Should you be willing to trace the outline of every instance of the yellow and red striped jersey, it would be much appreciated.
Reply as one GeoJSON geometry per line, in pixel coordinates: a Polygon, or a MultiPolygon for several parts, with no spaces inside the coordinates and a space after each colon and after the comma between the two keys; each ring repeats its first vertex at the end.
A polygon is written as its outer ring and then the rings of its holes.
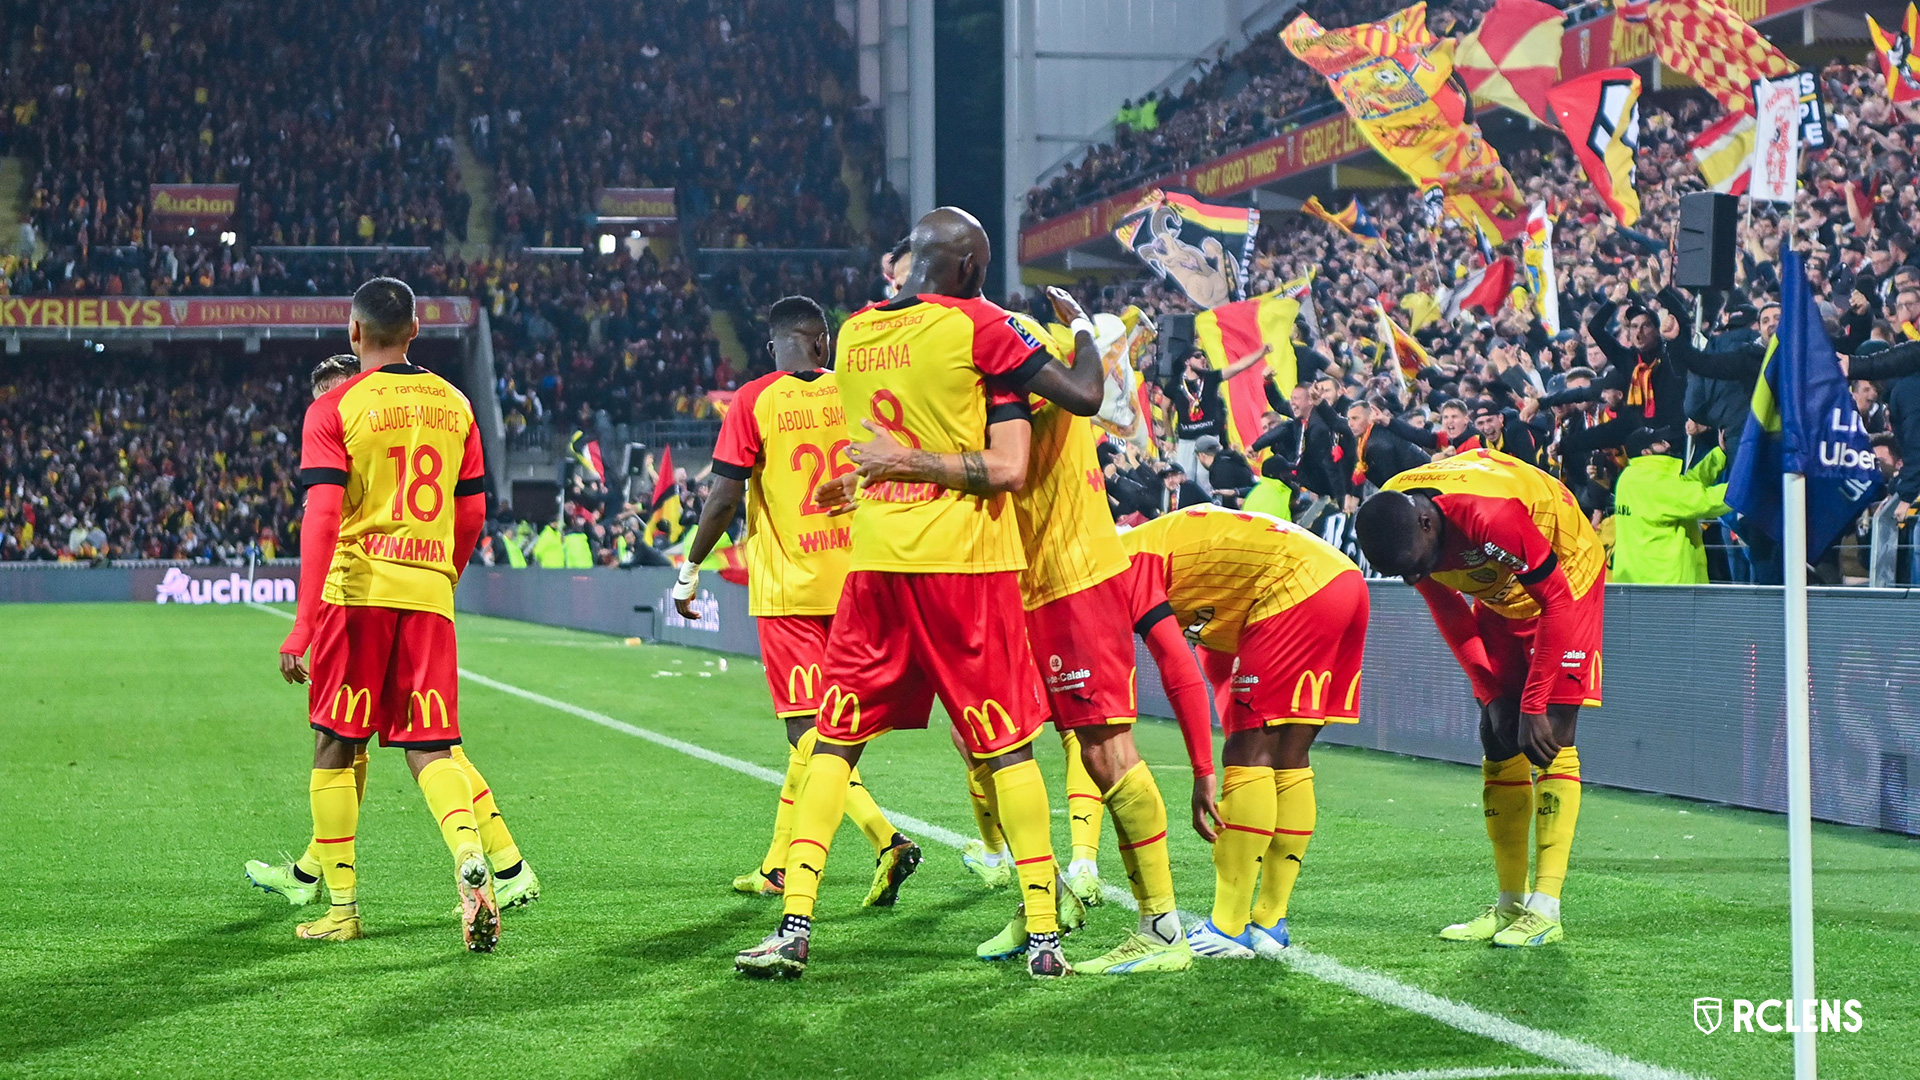
{"type": "Polygon", "coordinates": [[[1235,652],[1244,627],[1289,609],[1314,594],[1341,573],[1358,569],[1343,554],[1310,532],[1268,515],[1209,506],[1197,506],[1168,513],[1121,535],[1123,547],[1129,554],[1157,562],[1170,605],[1189,639],[1220,652],[1235,652]]]}
{"type": "Polygon", "coordinates": [[[300,478],[307,486],[328,483],[344,486],[341,529],[322,595],[324,602],[346,606],[373,606],[429,611],[453,617],[455,498],[484,491],[484,461],[471,405],[456,387],[423,368],[401,363],[358,374],[313,402],[305,414],[300,478]]]}
{"type": "MultiPolygon", "coordinates": [[[[905,294],[852,315],[840,329],[835,363],[850,439],[856,444],[874,437],[861,423],[867,420],[908,446],[936,453],[963,453],[984,450],[988,424],[1005,417],[1028,415],[1024,396],[1017,391],[1049,358],[1039,341],[1007,311],[984,299],[905,294]]],[[[928,483],[889,481],[863,487],[852,521],[852,569],[913,573],[989,573],[1025,568],[1020,535],[1008,494],[978,496],[928,483]]]]}
{"type": "Polygon", "coordinates": [[[1562,572],[1572,598],[1579,599],[1594,585],[1604,567],[1605,553],[1591,525],[1568,489],[1558,479],[1509,455],[1481,447],[1395,475],[1384,487],[1390,490],[1430,495],[1446,520],[1444,561],[1431,580],[1471,596],[1505,618],[1530,619],[1542,613],[1538,597],[1529,592],[1529,585],[1540,587],[1556,568],[1562,572]]]}
{"type": "Polygon", "coordinates": [[[746,548],[750,613],[755,616],[832,615],[848,570],[851,543],[850,518],[832,516],[814,504],[815,491],[821,482],[852,471],[837,381],[832,371],[771,372],[740,387],[723,421],[714,452],[714,472],[748,483],[746,548]]]}
{"type": "MultiPolygon", "coordinates": [[[[1124,572],[1130,564],[1110,511],[1097,453],[1097,437],[1090,418],[1077,416],[1042,399],[1033,403],[1031,452],[1026,483],[1013,499],[1027,566],[1020,579],[1024,606],[1029,611],[1057,599],[1085,590],[1124,572]]],[[[1058,341],[1031,318],[1016,314],[1015,318],[1049,349],[1049,354],[1071,364],[1058,341]]]]}

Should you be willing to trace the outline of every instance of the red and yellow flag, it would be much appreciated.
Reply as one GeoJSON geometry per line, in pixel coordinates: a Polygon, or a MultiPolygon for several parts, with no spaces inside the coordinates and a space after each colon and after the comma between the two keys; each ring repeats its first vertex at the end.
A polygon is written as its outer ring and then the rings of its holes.
{"type": "Polygon", "coordinates": [[[1896,103],[1920,99],[1920,58],[1914,57],[1913,48],[1915,40],[1920,37],[1920,7],[1910,3],[1898,32],[1890,37],[1869,14],[1865,18],[1885,80],[1888,97],[1896,103]]]}
{"type": "Polygon", "coordinates": [[[1265,345],[1269,347],[1265,366],[1256,364],[1225,382],[1221,399],[1226,408],[1228,442],[1244,452],[1262,433],[1261,418],[1269,409],[1263,383],[1270,372],[1282,395],[1290,394],[1298,374],[1292,332],[1301,305],[1299,295],[1305,282],[1292,282],[1259,296],[1213,308],[1198,315],[1195,320],[1195,342],[1205,352],[1212,367],[1218,371],[1265,345]]]}
{"type": "Polygon", "coordinates": [[[1755,79],[1793,74],[1800,68],[1733,10],[1716,0],[1651,0],[1647,21],[1659,57],[1667,66],[1691,78],[1732,113],[1753,112],[1751,86],[1755,79]]]}
{"type": "Polygon", "coordinates": [[[1559,80],[1565,13],[1540,0],[1497,0],[1477,28],[1462,37],[1455,51],[1455,66],[1475,104],[1489,102],[1510,108],[1540,123],[1552,124],[1546,100],[1547,90],[1559,80]]]}
{"type": "Polygon", "coordinates": [[[1639,143],[1639,117],[1637,104],[1641,91],[1640,77],[1629,68],[1609,68],[1562,83],[1547,93],[1556,119],[1592,184],[1621,225],[1630,226],[1639,220],[1641,208],[1637,192],[1635,156],[1639,143]]]}

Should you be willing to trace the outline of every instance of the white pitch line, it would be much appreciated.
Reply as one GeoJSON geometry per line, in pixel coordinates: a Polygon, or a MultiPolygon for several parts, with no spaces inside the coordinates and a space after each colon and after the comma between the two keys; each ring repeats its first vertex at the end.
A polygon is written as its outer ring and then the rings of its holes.
{"type": "MultiPolygon", "coordinates": [[[[1386,975],[1348,966],[1333,958],[1295,946],[1285,951],[1286,962],[1302,973],[1388,1005],[1431,1018],[1447,1026],[1512,1046],[1575,1071],[1620,1080],[1698,1080],[1690,1074],[1637,1061],[1570,1037],[1531,1028],[1477,1008],[1432,994],[1386,975]]],[[[460,676],[483,686],[562,712],[777,786],[784,782],[784,773],[615,719],[611,716],[502,682],[461,667],[460,676]]],[[[888,817],[921,836],[956,849],[965,847],[967,836],[883,806],[888,817]]],[[[1128,891],[1109,885],[1104,887],[1105,896],[1122,906],[1137,910],[1134,899],[1128,891]]],[[[291,620],[291,614],[258,603],[249,605],[291,620]]],[[[1404,1074],[1385,1074],[1380,1080],[1404,1074]]]]}
{"type": "Polygon", "coordinates": [[[1494,1067],[1470,1068],[1414,1068],[1408,1072],[1368,1072],[1363,1076],[1315,1076],[1314,1080],[1497,1080],[1502,1076],[1595,1076],[1590,1072],[1583,1072],[1577,1068],[1529,1068],[1522,1065],[1494,1065],[1494,1067]]]}

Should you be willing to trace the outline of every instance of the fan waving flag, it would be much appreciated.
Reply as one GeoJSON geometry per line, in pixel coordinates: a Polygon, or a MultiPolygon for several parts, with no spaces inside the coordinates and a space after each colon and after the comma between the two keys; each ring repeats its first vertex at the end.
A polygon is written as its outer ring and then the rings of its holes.
{"type": "Polygon", "coordinates": [[[1873,44],[1884,77],[1889,98],[1896,103],[1920,99],[1920,58],[1915,57],[1913,50],[1915,40],[1920,37],[1920,7],[1910,3],[1900,29],[1890,37],[1869,14],[1866,19],[1873,44]]]}
{"type": "Polygon", "coordinates": [[[1640,201],[1635,186],[1636,175],[1635,156],[1639,146],[1639,117],[1637,105],[1642,88],[1638,75],[1628,68],[1610,68],[1562,83],[1548,92],[1548,99],[1561,128],[1591,182],[1619,223],[1629,227],[1640,219],[1640,201]]]}
{"type": "Polygon", "coordinates": [[[1502,105],[1540,123],[1553,124],[1546,100],[1547,91],[1559,80],[1565,13],[1540,0],[1496,0],[1479,27],[1460,38],[1455,54],[1455,67],[1474,101],[1502,105]]]}
{"type": "Polygon", "coordinates": [[[681,509],[670,445],[663,450],[655,485],[649,504],[649,516],[643,532],[643,543],[652,544],[655,530],[664,530],[671,541],[678,541],[683,529],[680,523],[681,509]]]}
{"type": "Polygon", "coordinates": [[[1881,473],[1822,320],[1799,253],[1783,251],[1781,317],[1775,343],[1765,360],[1729,481],[1726,502],[1776,541],[1785,537],[1781,475],[1794,472],[1807,478],[1807,560],[1818,560],[1876,496],[1881,488],[1881,473]]]}
{"type": "Polygon", "coordinates": [[[1531,209],[1523,242],[1523,262],[1537,315],[1550,336],[1561,332],[1557,276],[1552,249],[1554,220],[1544,203],[1535,203],[1531,209]]]}
{"type": "Polygon", "coordinates": [[[1701,173],[1713,191],[1738,195],[1746,193],[1751,177],[1751,162],[1755,140],[1755,124],[1752,114],[1732,113],[1704,130],[1689,143],[1691,153],[1701,173]]]}
{"type": "Polygon", "coordinates": [[[1376,224],[1355,196],[1346,209],[1338,213],[1328,212],[1316,196],[1309,196],[1301,206],[1301,212],[1331,225],[1343,233],[1364,241],[1383,242],[1383,238],[1376,224]]]}
{"type": "Polygon", "coordinates": [[[1122,217],[1113,235],[1165,281],[1178,286],[1197,306],[1211,308],[1244,298],[1248,267],[1252,257],[1261,212],[1251,207],[1208,203],[1192,192],[1169,188],[1150,190],[1139,205],[1122,217]]]}
{"type": "Polygon", "coordinates": [[[1651,0],[1647,21],[1659,59],[1706,90],[1729,112],[1748,112],[1754,108],[1749,88],[1756,78],[1787,75],[1797,72],[1799,65],[1782,53],[1740,15],[1716,0],[1651,0]]]}
{"type": "Polygon", "coordinates": [[[1442,315],[1449,320],[1456,318],[1463,310],[1478,309],[1489,315],[1496,313],[1504,307],[1512,293],[1517,271],[1510,256],[1501,256],[1490,264],[1464,278],[1451,289],[1442,302],[1442,315]]]}
{"type": "Polygon", "coordinates": [[[1431,366],[1432,360],[1421,345],[1387,314],[1384,308],[1375,300],[1378,342],[1382,352],[1381,362],[1391,360],[1395,369],[1400,375],[1404,384],[1411,383],[1422,369],[1431,366]]]}
{"type": "Polygon", "coordinates": [[[1267,345],[1266,365],[1255,364],[1226,382],[1222,387],[1229,443],[1244,452],[1262,433],[1261,417],[1269,410],[1264,384],[1269,371],[1283,396],[1290,393],[1297,378],[1297,362],[1292,341],[1292,329],[1301,307],[1296,282],[1264,294],[1204,311],[1194,319],[1194,342],[1205,352],[1212,367],[1218,371],[1267,345]]]}

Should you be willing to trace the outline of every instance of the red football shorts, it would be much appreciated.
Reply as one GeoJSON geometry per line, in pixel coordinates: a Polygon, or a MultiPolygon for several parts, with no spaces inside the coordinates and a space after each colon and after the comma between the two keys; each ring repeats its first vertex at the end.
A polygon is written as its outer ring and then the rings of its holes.
{"type": "Polygon", "coordinates": [[[1236,653],[1231,656],[1202,647],[1202,661],[1226,735],[1271,725],[1296,724],[1356,723],[1370,602],[1366,579],[1356,570],[1343,572],[1301,603],[1244,627],[1236,653]]]}
{"type": "Polygon", "coordinates": [[[861,743],[889,730],[926,728],[935,695],[941,700],[969,752],[980,758],[997,756],[1031,742],[1048,717],[1045,700],[1029,646],[1017,571],[977,574],[913,574],[854,570],[846,580],[831,628],[825,662],[825,683],[816,724],[820,736],[842,743],[861,743]]]}
{"type": "Polygon", "coordinates": [[[423,750],[442,750],[461,742],[458,717],[458,662],[454,623],[438,613],[371,606],[343,606],[323,602],[318,607],[312,640],[309,695],[311,727],[357,743],[378,735],[381,745],[423,750]]]}
{"type": "Polygon", "coordinates": [[[777,718],[785,719],[814,716],[818,711],[824,681],[822,665],[833,620],[831,616],[787,615],[757,617],[757,626],[761,656],[777,718]]]}
{"type": "Polygon", "coordinates": [[[1131,723],[1137,718],[1136,664],[1129,592],[1130,574],[1124,572],[1091,587],[1057,599],[1027,613],[1026,617],[1033,655],[1047,695],[1053,721],[1058,729],[1131,723]]]}
{"type": "MultiPolygon", "coordinates": [[[[1602,658],[1604,615],[1604,569],[1585,594],[1573,602],[1573,623],[1548,696],[1548,703],[1594,707],[1602,706],[1602,658]]],[[[1523,695],[1531,663],[1537,619],[1509,619],[1476,602],[1474,606],[1475,619],[1490,662],[1494,683],[1503,698],[1519,698],[1523,695]]]]}

